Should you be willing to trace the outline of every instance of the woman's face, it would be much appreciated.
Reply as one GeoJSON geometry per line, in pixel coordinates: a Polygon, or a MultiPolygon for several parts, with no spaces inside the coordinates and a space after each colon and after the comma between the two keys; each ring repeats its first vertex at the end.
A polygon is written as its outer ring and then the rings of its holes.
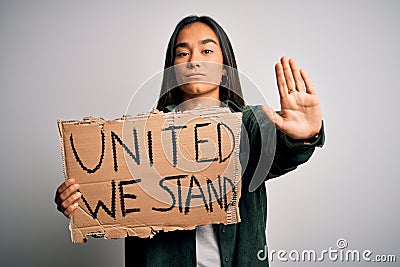
{"type": "Polygon", "coordinates": [[[210,27],[203,23],[195,22],[184,27],[178,34],[175,50],[175,57],[174,64],[176,79],[180,88],[183,92],[183,101],[198,97],[205,97],[219,100],[219,86],[221,78],[224,73],[223,65],[223,57],[221,48],[217,37],[215,33],[210,27]]]}

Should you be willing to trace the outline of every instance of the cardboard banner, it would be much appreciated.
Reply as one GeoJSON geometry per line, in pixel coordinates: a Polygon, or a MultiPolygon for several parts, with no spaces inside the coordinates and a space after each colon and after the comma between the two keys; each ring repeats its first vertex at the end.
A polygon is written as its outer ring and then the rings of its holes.
{"type": "Polygon", "coordinates": [[[89,117],[79,121],[58,121],[65,179],[74,178],[80,186],[81,198],[70,222],[70,227],[72,242],[84,243],[88,235],[110,238],[122,238],[128,236],[151,237],[159,231],[193,229],[198,225],[217,223],[230,224],[240,222],[238,205],[241,189],[241,168],[239,160],[239,153],[242,113],[231,113],[229,108],[216,108],[206,109],[198,108],[190,111],[165,113],[159,112],[146,113],[114,120],[89,117]]]}

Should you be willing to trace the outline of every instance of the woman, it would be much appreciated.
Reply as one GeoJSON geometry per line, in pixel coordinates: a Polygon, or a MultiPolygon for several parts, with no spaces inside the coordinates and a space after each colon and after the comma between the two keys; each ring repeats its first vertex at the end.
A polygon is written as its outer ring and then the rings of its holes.
{"type": "MultiPolygon", "coordinates": [[[[298,69],[294,60],[284,57],[275,65],[276,77],[280,96],[281,110],[278,115],[268,106],[249,107],[244,104],[239,81],[236,71],[236,63],[231,44],[225,32],[215,21],[208,17],[189,16],[180,21],[170,39],[167,50],[164,69],[174,69],[175,75],[171,76],[165,74],[157,108],[166,112],[173,110],[179,105],[183,108],[190,108],[190,102],[205,98],[225,103],[234,110],[243,112],[243,123],[249,136],[250,147],[248,164],[242,176],[242,190],[239,206],[242,223],[227,225],[211,225],[199,227],[195,230],[177,231],[158,233],[153,239],[142,239],[134,237],[126,237],[125,257],[127,266],[222,266],[267,266],[268,262],[259,260],[256,254],[266,246],[265,234],[266,220],[266,191],[264,186],[257,187],[253,193],[248,190],[251,180],[255,173],[265,145],[260,135],[272,128],[271,121],[276,125],[276,151],[271,167],[262,174],[263,180],[276,177],[295,169],[299,165],[307,161],[311,156],[316,146],[323,146],[324,137],[320,105],[310,80],[305,71],[298,69]],[[203,82],[202,68],[207,68],[207,64],[222,67],[214,69],[212,73],[216,75],[220,82],[203,82]]],[[[81,196],[77,190],[79,186],[72,178],[58,186],[55,199],[58,209],[69,218],[77,206],[76,202],[81,196]]]]}

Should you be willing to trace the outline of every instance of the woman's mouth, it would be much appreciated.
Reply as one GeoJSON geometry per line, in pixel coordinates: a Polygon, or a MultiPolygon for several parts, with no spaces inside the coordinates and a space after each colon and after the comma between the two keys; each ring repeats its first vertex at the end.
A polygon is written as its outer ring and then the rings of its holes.
{"type": "Polygon", "coordinates": [[[193,72],[195,73],[192,73],[185,75],[186,78],[191,79],[197,79],[204,78],[205,76],[205,74],[203,73],[197,72],[193,72]]]}

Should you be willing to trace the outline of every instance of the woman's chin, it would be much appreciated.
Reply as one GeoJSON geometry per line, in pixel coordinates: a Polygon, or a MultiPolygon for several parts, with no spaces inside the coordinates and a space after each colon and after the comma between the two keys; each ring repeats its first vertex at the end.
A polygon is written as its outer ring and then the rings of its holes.
{"type": "Polygon", "coordinates": [[[210,84],[208,84],[208,86],[203,83],[193,83],[182,86],[181,87],[182,92],[183,91],[185,95],[196,97],[200,97],[203,96],[205,97],[214,95],[218,95],[219,90],[219,86],[215,87],[215,85],[210,86],[210,84]]]}

